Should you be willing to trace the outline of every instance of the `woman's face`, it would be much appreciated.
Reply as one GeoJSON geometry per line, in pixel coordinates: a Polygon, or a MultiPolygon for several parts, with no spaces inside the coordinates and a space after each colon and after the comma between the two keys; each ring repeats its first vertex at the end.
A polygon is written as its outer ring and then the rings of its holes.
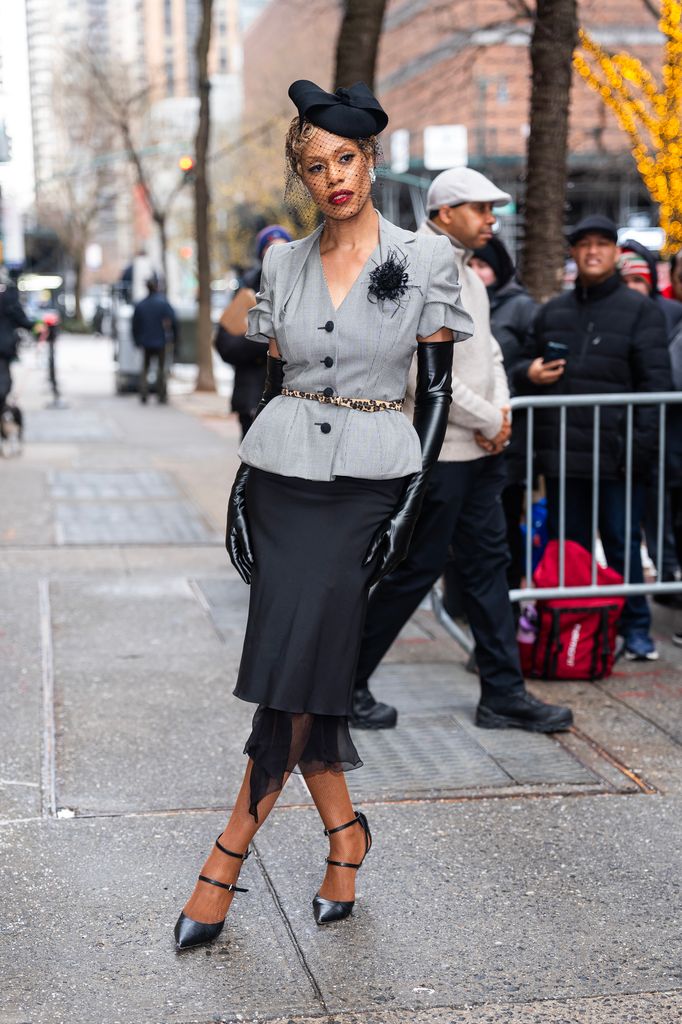
{"type": "Polygon", "coordinates": [[[671,276],[671,284],[674,298],[682,303],[682,257],[678,257],[676,261],[675,268],[671,276]]]}
{"type": "Polygon", "coordinates": [[[493,286],[496,282],[496,276],[492,268],[488,263],[476,257],[472,257],[470,261],[470,266],[480,278],[486,287],[493,286]]]}
{"type": "Polygon", "coordinates": [[[331,134],[318,128],[301,152],[300,169],[302,181],[325,217],[338,220],[347,220],[358,214],[369,198],[371,189],[369,174],[370,164],[356,141],[331,134]]]}

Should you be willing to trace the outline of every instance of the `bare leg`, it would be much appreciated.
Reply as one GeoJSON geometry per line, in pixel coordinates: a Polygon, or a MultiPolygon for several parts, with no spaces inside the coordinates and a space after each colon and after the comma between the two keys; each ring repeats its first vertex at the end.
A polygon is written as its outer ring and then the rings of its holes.
{"type": "MultiPolygon", "coordinates": [[[[235,853],[245,853],[249,844],[275,804],[281,789],[266,796],[258,804],[258,822],[249,811],[250,797],[250,776],[253,762],[249,759],[238,797],[227,825],[219,838],[222,845],[235,853]]],[[[235,894],[198,881],[189,900],[183,909],[185,915],[193,920],[208,924],[218,923],[224,918],[235,894]]],[[[227,856],[214,846],[200,873],[216,880],[228,883],[236,883],[243,861],[227,856]]]]}
{"type": "MultiPolygon", "coordinates": [[[[348,790],[344,773],[329,770],[305,776],[305,780],[326,829],[331,829],[352,820],[355,815],[348,790]]],[[[330,859],[358,864],[362,861],[366,848],[364,831],[358,824],[330,837],[330,859]]],[[[323,883],[318,894],[327,900],[352,901],[355,897],[355,870],[328,865],[323,883]]]]}

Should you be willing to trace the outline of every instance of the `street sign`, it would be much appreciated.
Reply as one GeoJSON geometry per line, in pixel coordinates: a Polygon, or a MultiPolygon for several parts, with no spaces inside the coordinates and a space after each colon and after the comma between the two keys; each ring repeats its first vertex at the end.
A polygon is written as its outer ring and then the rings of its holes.
{"type": "Polygon", "coordinates": [[[466,166],[468,159],[468,138],[466,125],[456,124],[454,125],[443,125],[427,126],[424,130],[424,165],[427,170],[441,170],[453,167],[466,166]]]}
{"type": "Polygon", "coordinates": [[[85,252],[85,263],[89,270],[97,270],[102,267],[103,259],[103,255],[102,246],[98,243],[93,242],[88,245],[85,252]]]}
{"type": "Polygon", "coordinates": [[[391,170],[395,173],[405,173],[409,170],[410,160],[410,132],[406,129],[398,129],[393,131],[390,137],[390,162],[391,170]]]}

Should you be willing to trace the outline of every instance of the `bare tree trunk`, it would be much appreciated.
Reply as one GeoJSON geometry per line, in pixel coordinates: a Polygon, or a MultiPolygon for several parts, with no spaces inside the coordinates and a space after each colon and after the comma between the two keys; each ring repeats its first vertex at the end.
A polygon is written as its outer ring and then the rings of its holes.
{"type": "Polygon", "coordinates": [[[563,229],[567,172],[568,125],[573,54],[577,41],[577,0],[538,0],[535,24],[530,49],[532,76],[530,127],[527,152],[527,183],[525,207],[522,276],[525,285],[537,300],[543,301],[560,291],[565,255],[565,239],[563,229]]]}
{"type": "Polygon", "coordinates": [[[337,42],[335,78],[335,87],[348,87],[359,81],[364,82],[373,90],[377,54],[387,0],[344,0],[344,14],[337,42]]]}
{"type": "Polygon", "coordinates": [[[211,36],[213,0],[202,0],[202,21],[196,44],[198,87],[200,101],[198,125],[195,146],[195,222],[197,253],[198,293],[197,354],[198,367],[197,391],[216,391],[212,367],[212,331],[210,301],[210,287],[209,204],[210,200],[207,173],[207,158],[210,129],[210,83],[208,75],[208,54],[211,36]]]}
{"type": "Polygon", "coordinates": [[[153,214],[153,218],[158,228],[161,253],[161,265],[163,280],[163,291],[167,294],[169,285],[168,278],[168,258],[167,219],[166,213],[156,209],[153,214]]]}
{"type": "Polygon", "coordinates": [[[78,251],[73,255],[74,265],[74,318],[77,322],[82,320],[81,301],[82,296],[83,274],[84,252],[78,251]]]}

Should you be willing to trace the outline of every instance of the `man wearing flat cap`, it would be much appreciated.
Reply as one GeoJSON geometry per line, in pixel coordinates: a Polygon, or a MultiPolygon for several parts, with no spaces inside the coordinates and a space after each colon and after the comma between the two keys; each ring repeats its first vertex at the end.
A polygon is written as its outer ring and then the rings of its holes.
{"type": "MultiPolygon", "coordinates": [[[[489,728],[512,727],[547,733],[571,727],[571,710],[543,703],[527,693],[520,668],[513,615],[508,596],[506,571],[509,559],[501,494],[506,482],[503,451],[511,435],[509,393],[501,349],[491,333],[489,304],[485,286],[468,264],[474,250],[483,247],[493,235],[494,206],[509,202],[511,197],[474,169],[458,167],[439,174],[431,184],[427,197],[428,218],[418,233],[442,235],[449,241],[460,284],[462,305],[473,319],[474,335],[456,348],[453,361],[452,398],[445,440],[437,464],[433,467],[407,558],[374,589],[370,600],[356,678],[352,723],[364,728],[387,728],[396,724],[397,710],[374,700],[367,681],[406,622],[441,575],[452,550],[466,614],[476,641],[476,660],[481,682],[481,695],[476,715],[477,726],[489,728]]],[[[405,410],[410,415],[415,382],[411,376],[405,410]]]]}
{"type": "MultiPolygon", "coordinates": [[[[601,214],[585,217],[568,235],[568,243],[578,271],[574,288],[547,302],[540,310],[527,346],[526,359],[517,365],[513,379],[520,393],[585,394],[670,391],[671,375],[664,315],[648,297],[626,286],[618,270],[619,249],[616,224],[601,214]]],[[[643,583],[640,549],[645,486],[658,446],[658,412],[655,406],[634,408],[631,524],[630,537],[626,536],[626,418],[623,406],[603,406],[600,415],[599,500],[597,525],[609,566],[623,574],[626,546],[630,545],[630,583],[643,583]]],[[[593,408],[572,408],[567,413],[565,536],[592,550],[593,408]]],[[[559,422],[557,410],[537,410],[535,440],[538,468],[546,478],[549,536],[558,537],[559,505],[559,422]]],[[[624,640],[625,655],[629,660],[653,661],[659,657],[650,634],[651,616],[646,596],[628,597],[619,627],[624,640]]]]}

